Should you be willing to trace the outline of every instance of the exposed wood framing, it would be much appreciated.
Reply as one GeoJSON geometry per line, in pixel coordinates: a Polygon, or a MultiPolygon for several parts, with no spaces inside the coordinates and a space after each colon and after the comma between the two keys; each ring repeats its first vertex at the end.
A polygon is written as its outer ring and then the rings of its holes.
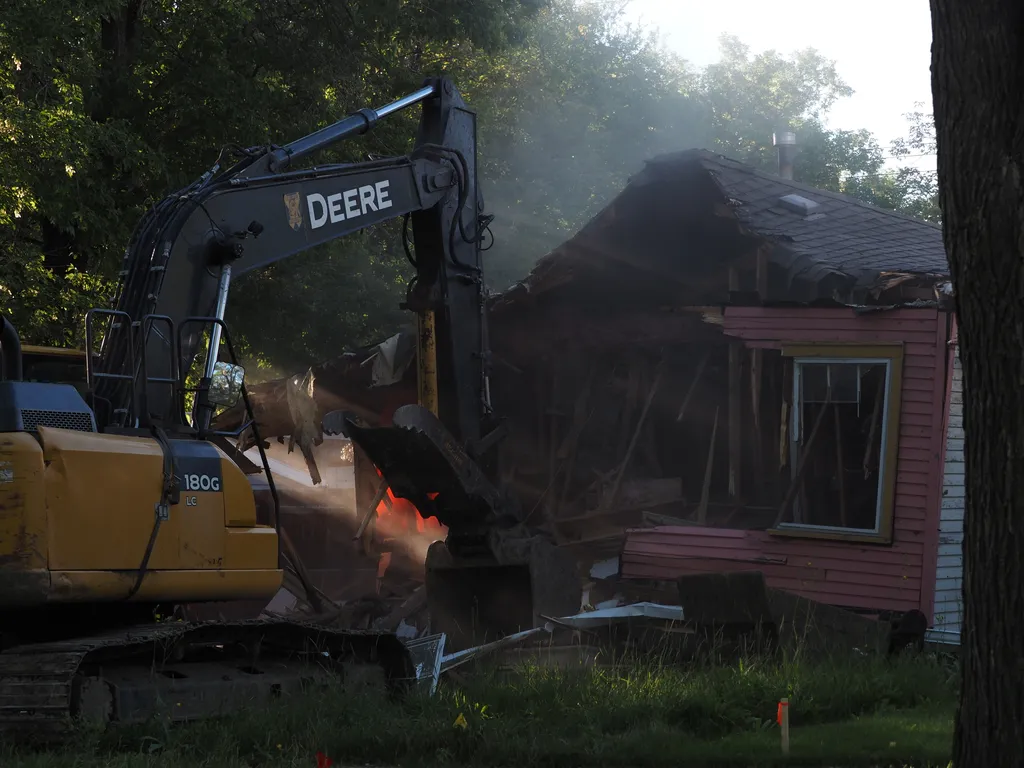
{"type": "MultiPolygon", "coordinates": [[[[752,415],[754,436],[753,451],[753,471],[755,488],[758,495],[763,494],[765,487],[764,440],[761,415],[764,363],[764,350],[760,348],[750,350],[750,375],[752,415]]],[[[768,270],[767,249],[763,246],[757,250],[756,256],[755,279],[756,291],[761,302],[766,303],[768,296],[768,270]]]]}
{"type": "MultiPolygon", "coordinates": [[[[387,482],[381,477],[376,493],[367,508],[353,537],[355,541],[361,539],[371,521],[374,517],[381,502],[385,499],[388,488],[387,482]]],[[[390,507],[390,501],[388,506],[390,507]]]]}
{"type": "Polygon", "coordinates": [[[549,416],[548,467],[548,488],[545,506],[548,520],[552,521],[557,517],[560,495],[553,489],[559,472],[558,451],[560,442],[559,429],[559,403],[558,399],[560,366],[556,363],[553,367],[551,378],[550,393],[547,409],[549,416]]]}
{"type": "Polygon", "coordinates": [[[884,400],[885,390],[885,381],[883,378],[879,383],[874,406],[870,421],[870,428],[867,440],[867,444],[862,464],[864,478],[868,479],[874,471],[873,466],[873,456],[875,436],[881,427],[882,415],[882,408],[884,400]]]}
{"type": "Polygon", "coordinates": [[[617,500],[623,477],[635,450],[641,433],[646,423],[647,417],[661,381],[663,369],[663,364],[659,363],[654,380],[650,387],[648,394],[625,455],[616,475],[613,485],[605,503],[603,506],[608,509],[613,509],[617,500]]]}
{"type": "Polygon", "coordinates": [[[701,380],[702,375],[711,356],[710,350],[704,356],[699,364],[692,380],[689,388],[680,407],[676,420],[677,423],[683,421],[688,406],[701,380]]]}
{"type": "Polygon", "coordinates": [[[848,527],[847,499],[845,493],[845,474],[843,444],[841,429],[841,424],[839,411],[837,405],[833,405],[835,432],[838,489],[840,508],[840,522],[842,527],[848,527]]]}
{"type": "Polygon", "coordinates": [[[800,450],[799,462],[790,487],[780,507],[772,527],[777,528],[782,522],[787,511],[799,492],[803,487],[803,478],[809,463],[813,448],[829,405],[827,401],[823,404],[806,442],[800,450]]]}
{"type": "Polygon", "coordinates": [[[707,512],[709,501],[711,480],[713,471],[714,452],[716,440],[720,408],[716,408],[715,416],[714,420],[705,468],[705,472],[700,501],[697,513],[697,522],[702,525],[706,524],[707,512]]]}
{"type": "Polygon", "coordinates": [[[793,381],[794,367],[791,361],[787,361],[783,368],[781,393],[782,398],[779,421],[779,442],[778,449],[779,463],[778,470],[782,471],[789,463],[790,424],[792,419],[793,399],[793,381]]]}
{"type": "MultiPolygon", "coordinates": [[[[736,500],[740,494],[741,486],[742,442],[742,411],[741,394],[742,356],[743,348],[740,343],[730,340],[728,354],[728,441],[729,449],[728,480],[728,492],[730,499],[736,500]]],[[[739,291],[739,271],[733,266],[729,271],[729,292],[739,291]]]]}
{"type": "Polygon", "coordinates": [[[589,374],[583,390],[576,400],[573,413],[573,421],[569,431],[558,452],[558,458],[564,462],[565,469],[562,490],[559,496],[558,510],[564,507],[567,502],[575,469],[580,437],[593,414],[593,408],[589,405],[597,368],[595,364],[591,363],[589,374]]]}

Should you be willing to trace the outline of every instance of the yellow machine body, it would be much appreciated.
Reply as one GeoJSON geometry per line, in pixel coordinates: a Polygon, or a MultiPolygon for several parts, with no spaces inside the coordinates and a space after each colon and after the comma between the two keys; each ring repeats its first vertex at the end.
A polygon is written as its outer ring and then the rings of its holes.
{"type": "Polygon", "coordinates": [[[313,626],[271,616],[235,621],[192,622],[166,620],[179,606],[203,602],[270,601],[284,584],[277,529],[258,523],[253,488],[239,466],[217,446],[184,429],[97,429],[95,414],[87,402],[85,354],[74,350],[21,348],[0,317],[0,536],[0,732],[3,738],[68,735],[77,719],[106,723],[176,722],[228,714],[239,708],[335,678],[327,664],[375,664],[392,686],[415,678],[410,652],[396,636],[313,626]]]}
{"type": "Polygon", "coordinates": [[[132,594],[156,523],[163,485],[164,453],[157,439],[38,426],[37,432],[0,433],[0,601],[6,608],[62,603],[91,603],[130,600],[149,603],[173,603],[243,599],[270,599],[282,585],[283,573],[279,567],[277,531],[257,524],[253,491],[243,472],[214,445],[196,440],[171,440],[179,472],[180,497],[160,524],[139,589],[132,594]]]}

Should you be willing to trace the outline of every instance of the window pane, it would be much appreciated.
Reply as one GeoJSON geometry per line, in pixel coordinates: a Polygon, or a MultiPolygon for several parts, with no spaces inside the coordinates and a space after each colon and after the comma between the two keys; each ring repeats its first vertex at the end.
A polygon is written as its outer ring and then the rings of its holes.
{"type": "Polygon", "coordinates": [[[788,520],[793,523],[867,530],[875,530],[878,518],[878,501],[886,391],[886,363],[838,362],[798,362],[800,381],[798,410],[800,426],[799,434],[794,435],[792,468],[795,476],[800,465],[804,466],[788,520]]]}
{"type": "Polygon", "coordinates": [[[843,363],[802,363],[801,377],[803,393],[803,402],[808,403],[813,402],[822,403],[828,401],[836,402],[857,403],[859,395],[858,381],[860,365],[843,363]]]}

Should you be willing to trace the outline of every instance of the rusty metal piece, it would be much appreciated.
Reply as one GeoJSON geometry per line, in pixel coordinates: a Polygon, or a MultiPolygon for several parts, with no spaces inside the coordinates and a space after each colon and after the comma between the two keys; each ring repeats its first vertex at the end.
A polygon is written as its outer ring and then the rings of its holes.
{"type": "Polygon", "coordinates": [[[418,403],[437,417],[439,411],[437,372],[437,357],[435,315],[432,310],[425,310],[417,314],[417,323],[418,403]]]}

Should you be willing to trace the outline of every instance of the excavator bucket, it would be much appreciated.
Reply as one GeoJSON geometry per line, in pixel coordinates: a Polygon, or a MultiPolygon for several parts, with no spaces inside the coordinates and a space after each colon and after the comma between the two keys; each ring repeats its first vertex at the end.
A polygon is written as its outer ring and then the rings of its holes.
{"type": "Polygon", "coordinates": [[[446,542],[436,542],[427,553],[426,580],[427,597],[433,628],[448,634],[450,647],[456,650],[481,644],[542,624],[546,618],[576,614],[580,608],[581,590],[574,564],[563,551],[539,536],[529,537],[499,537],[495,555],[488,559],[453,556],[446,542]]]}
{"type": "Polygon", "coordinates": [[[426,593],[433,629],[448,633],[450,648],[464,648],[541,624],[545,616],[569,615],[578,611],[581,595],[580,583],[572,559],[547,539],[525,529],[508,498],[490,482],[481,469],[430,411],[414,404],[396,410],[391,427],[362,427],[348,419],[345,431],[373,462],[396,497],[410,500],[424,517],[435,517],[449,529],[446,541],[433,543],[426,557],[426,593]]]}

